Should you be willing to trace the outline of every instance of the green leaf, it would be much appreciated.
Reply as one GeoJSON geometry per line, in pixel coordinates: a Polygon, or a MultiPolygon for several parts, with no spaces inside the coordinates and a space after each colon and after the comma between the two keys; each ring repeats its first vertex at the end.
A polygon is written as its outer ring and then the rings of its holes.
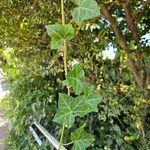
{"type": "Polygon", "coordinates": [[[79,97],[74,98],[66,94],[60,94],[59,97],[59,101],[58,106],[59,110],[56,114],[53,120],[53,121],[58,123],[61,124],[65,123],[68,127],[69,129],[72,126],[75,120],[75,116],[79,116],[82,117],[88,113],[92,112],[97,112],[97,105],[100,101],[101,99],[102,98],[94,93],[89,93],[94,91],[91,91],[86,94],[88,95],[77,96],[79,97]]]}
{"type": "Polygon", "coordinates": [[[59,110],[56,114],[53,120],[53,121],[58,123],[61,124],[65,123],[68,127],[69,128],[73,125],[75,118],[75,116],[83,116],[87,113],[88,113],[86,109],[85,110],[85,105],[86,101],[85,96],[79,96],[75,98],[72,97],[68,95],[64,94],[60,94],[59,97],[59,105],[58,103],[59,110]]]}
{"type": "Polygon", "coordinates": [[[136,42],[133,40],[131,40],[130,45],[129,45],[131,50],[136,50],[137,48],[136,42]]]}
{"type": "Polygon", "coordinates": [[[86,106],[84,107],[87,107],[87,111],[90,112],[98,112],[97,105],[102,101],[102,97],[96,92],[95,91],[93,88],[94,87],[87,87],[84,91],[85,96],[86,100],[86,106]]]}
{"type": "Polygon", "coordinates": [[[79,96],[77,97],[76,97],[72,103],[71,107],[75,115],[78,116],[82,117],[88,113],[86,105],[86,100],[85,96],[79,96]]]}
{"type": "Polygon", "coordinates": [[[77,94],[79,94],[83,91],[84,87],[82,80],[84,79],[84,71],[79,65],[75,65],[72,70],[68,73],[67,78],[67,79],[69,83],[73,88],[74,92],[77,94]]]}
{"type": "Polygon", "coordinates": [[[79,25],[85,20],[94,18],[100,15],[100,8],[95,0],[75,0],[75,3],[79,6],[75,8],[74,8],[72,12],[72,15],[75,22],[79,25]]]}
{"type": "Polygon", "coordinates": [[[63,44],[63,39],[61,39],[57,37],[56,37],[52,39],[51,42],[51,49],[59,49],[63,44]]]}
{"type": "Polygon", "coordinates": [[[70,109],[70,104],[72,103],[73,97],[72,97],[69,95],[60,93],[59,96],[59,101],[58,105],[59,109],[63,109],[65,105],[65,108],[69,107],[70,109]]]}
{"type": "Polygon", "coordinates": [[[64,25],[64,26],[60,24],[57,23],[52,25],[47,25],[46,28],[49,36],[52,38],[51,43],[51,47],[52,49],[56,49],[60,48],[63,44],[64,39],[69,40],[71,40],[74,36],[74,32],[73,28],[71,24],[64,25]]]}
{"type": "Polygon", "coordinates": [[[65,123],[69,128],[71,127],[74,122],[75,118],[74,119],[73,111],[71,109],[71,103],[73,98],[71,96],[64,94],[60,94],[59,97],[59,102],[58,106],[60,111],[57,112],[53,120],[53,121],[58,123],[61,124],[65,123]]]}
{"type": "Polygon", "coordinates": [[[87,147],[91,145],[94,140],[93,136],[84,131],[84,127],[81,127],[78,129],[73,133],[71,133],[71,139],[74,143],[73,148],[73,150],[86,150],[87,147]]]}
{"type": "Polygon", "coordinates": [[[75,119],[75,118],[72,111],[68,108],[64,108],[64,109],[57,112],[53,120],[55,122],[59,124],[61,124],[65,123],[65,126],[66,124],[69,129],[73,124],[75,119]]]}

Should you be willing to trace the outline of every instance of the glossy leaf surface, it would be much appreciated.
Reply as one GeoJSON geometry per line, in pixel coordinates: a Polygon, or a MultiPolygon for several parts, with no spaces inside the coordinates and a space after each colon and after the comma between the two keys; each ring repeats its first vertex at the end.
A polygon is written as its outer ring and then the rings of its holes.
{"type": "Polygon", "coordinates": [[[69,83],[73,88],[73,89],[76,94],[80,94],[83,90],[84,86],[83,83],[84,75],[84,71],[79,65],[75,65],[72,70],[68,73],[67,78],[67,79],[69,83]]]}
{"type": "Polygon", "coordinates": [[[69,40],[71,40],[74,36],[74,30],[71,24],[64,25],[64,26],[60,24],[57,23],[52,25],[47,25],[46,28],[49,36],[52,38],[51,43],[51,47],[52,49],[56,49],[60,48],[63,44],[64,39],[69,40]]]}
{"type": "Polygon", "coordinates": [[[91,145],[91,144],[94,140],[93,136],[86,132],[85,132],[83,127],[80,127],[80,128],[75,131],[75,132],[71,134],[71,138],[74,143],[73,148],[73,150],[86,150],[87,147],[91,145]]]}

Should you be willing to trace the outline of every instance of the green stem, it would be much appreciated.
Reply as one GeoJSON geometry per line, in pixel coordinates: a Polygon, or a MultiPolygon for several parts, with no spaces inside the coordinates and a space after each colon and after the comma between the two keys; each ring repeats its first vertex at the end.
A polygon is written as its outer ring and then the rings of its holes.
{"type": "Polygon", "coordinates": [[[63,60],[64,58],[64,65],[65,75],[66,77],[68,72],[67,71],[67,43],[65,39],[64,40],[63,53],[64,53],[63,58],[64,56],[63,60]]]}
{"type": "MultiPolygon", "coordinates": [[[[67,42],[64,38],[63,52],[64,65],[65,77],[66,77],[68,72],[67,69],[67,42]]],[[[61,9],[62,21],[62,25],[65,25],[65,17],[64,4],[64,0],[61,0],[61,9]]],[[[70,88],[67,86],[68,91],[68,95],[70,95],[70,88]]]]}
{"type": "Polygon", "coordinates": [[[65,144],[62,145],[67,146],[73,144],[74,142],[73,141],[65,144]]]}
{"type": "Polygon", "coordinates": [[[62,25],[65,25],[65,18],[64,5],[64,0],[61,0],[61,9],[62,21],[62,25]]]}
{"type": "Polygon", "coordinates": [[[61,133],[60,142],[58,150],[60,150],[62,145],[64,133],[65,128],[65,124],[64,123],[62,129],[61,133]]]}
{"type": "MultiPolygon", "coordinates": [[[[64,66],[65,76],[67,76],[67,43],[65,39],[64,38],[63,52],[64,66]]],[[[64,0],[61,0],[61,9],[62,21],[62,25],[65,25],[65,18],[64,5],[64,0]]]]}
{"type": "MultiPolygon", "coordinates": [[[[67,76],[67,42],[64,38],[63,52],[64,65],[65,77],[67,76]]],[[[61,8],[62,22],[63,27],[65,24],[65,17],[64,4],[64,0],[61,0],[61,8]]],[[[60,142],[58,150],[60,150],[63,142],[64,132],[65,128],[65,124],[63,122],[62,132],[61,133],[60,142]]],[[[70,90],[68,86],[67,85],[68,92],[68,96],[70,94],[70,90]]]]}

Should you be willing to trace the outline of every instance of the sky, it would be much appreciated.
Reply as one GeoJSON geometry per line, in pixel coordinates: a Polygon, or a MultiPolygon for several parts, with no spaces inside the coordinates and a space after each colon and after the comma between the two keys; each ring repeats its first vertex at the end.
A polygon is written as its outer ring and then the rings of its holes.
{"type": "MultiPolygon", "coordinates": [[[[115,58],[117,49],[113,47],[114,46],[110,43],[109,43],[105,50],[102,52],[103,58],[104,60],[107,59],[113,60],[115,58]]],[[[141,37],[141,41],[143,41],[143,42],[147,40],[146,45],[146,46],[150,46],[150,33],[149,33],[145,34],[145,35],[141,37]]]]}

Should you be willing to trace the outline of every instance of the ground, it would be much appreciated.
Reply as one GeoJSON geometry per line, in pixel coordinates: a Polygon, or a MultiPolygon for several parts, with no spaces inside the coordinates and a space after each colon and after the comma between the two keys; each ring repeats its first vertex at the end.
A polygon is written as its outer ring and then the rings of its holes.
{"type": "Polygon", "coordinates": [[[4,140],[8,131],[8,121],[5,119],[2,109],[0,109],[0,150],[3,150],[4,148],[4,140]]]}

